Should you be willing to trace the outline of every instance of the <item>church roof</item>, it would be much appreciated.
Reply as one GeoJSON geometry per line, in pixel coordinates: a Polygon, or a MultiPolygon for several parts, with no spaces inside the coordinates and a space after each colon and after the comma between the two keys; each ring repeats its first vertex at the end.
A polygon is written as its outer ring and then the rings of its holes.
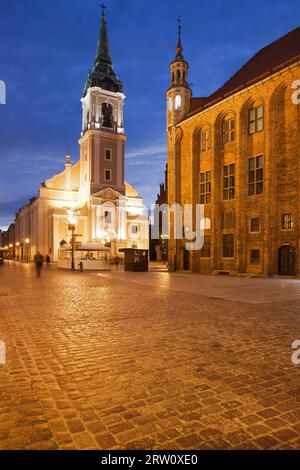
{"type": "Polygon", "coordinates": [[[113,66],[110,50],[107,31],[107,25],[105,15],[103,10],[102,14],[100,30],[97,49],[96,58],[94,64],[93,72],[89,72],[83,93],[84,97],[90,87],[99,87],[105,90],[116,92],[122,92],[123,86],[122,82],[118,79],[113,66]]]}
{"type": "Polygon", "coordinates": [[[216,91],[208,97],[196,98],[191,98],[191,107],[187,117],[189,117],[213,105],[217,102],[241,90],[250,86],[275,73],[300,59],[300,27],[298,27],[284,36],[262,49],[256,54],[235,74],[222,86],[216,91]]]}

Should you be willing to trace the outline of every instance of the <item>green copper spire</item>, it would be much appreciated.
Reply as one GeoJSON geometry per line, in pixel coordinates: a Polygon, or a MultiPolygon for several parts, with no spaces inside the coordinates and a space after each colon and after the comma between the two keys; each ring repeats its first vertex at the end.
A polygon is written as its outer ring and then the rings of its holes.
{"type": "Polygon", "coordinates": [[[87,78],[83,92],[83,97],[85,97],[89,88],[91,84],[91,71],[89,70],[88,74],[88,78],[87,78]]]}
{"type": "Polygon", "coordinates": [[[94,64],[93,72],[88,77],[84,91],[84,96],[86,95],[87,91],[90,87],[99,87],[105,90],[116,92],[122,92],[123,86],[122,82],[118,79],[113,67],[110,51],[107,30],[107,24],[104,10],[105,6],[101,4],[102,12],[101,23],[98,44],[96,58],[94,64]]]}

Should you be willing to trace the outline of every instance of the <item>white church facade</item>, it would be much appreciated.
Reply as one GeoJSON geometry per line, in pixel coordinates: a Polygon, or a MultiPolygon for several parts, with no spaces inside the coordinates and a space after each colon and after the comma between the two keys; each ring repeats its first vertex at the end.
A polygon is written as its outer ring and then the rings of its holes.
{"type": "Polygon", "coordinates": [[[109,47],[105,17],[103,12],[97,54],[93,70],[89,73],[82,99],[82,130],[79,142],[80,148],[80,159],[73,165],[70,158],[67,154],[63,171],[44,182],[39,189],[39,195],[19,210],[16,216],[16,255],[18,259],[32,258],[37,251],[55,262],[59,260],[61,247],[71,247],[72,241],[71,224],[76,235],[76,247],[82,247],[88,250],[104,250],[112,256],[121,256],[119,250],[125,248],[149,249],[149,223],[142,199],[134,188],[125,181],[125,145],[127,138],[125,133],[123,117],[124,99],[123,86],[114,72],[109,47]]]}

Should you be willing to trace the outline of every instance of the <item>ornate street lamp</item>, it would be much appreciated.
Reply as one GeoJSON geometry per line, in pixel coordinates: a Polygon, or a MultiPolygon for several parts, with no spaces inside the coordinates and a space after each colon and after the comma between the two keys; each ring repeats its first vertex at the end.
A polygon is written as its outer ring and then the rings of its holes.
{"type": "Polygon", "coordinates": [[[27,263],[29,262],[29,245],[30,241],[27,237],[25,240],[26,249],[27,263]]]}

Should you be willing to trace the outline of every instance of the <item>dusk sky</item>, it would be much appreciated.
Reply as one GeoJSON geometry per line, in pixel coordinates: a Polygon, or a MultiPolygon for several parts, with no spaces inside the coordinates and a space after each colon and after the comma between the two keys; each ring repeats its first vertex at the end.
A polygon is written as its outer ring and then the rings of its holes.
{"type": "MultiPolygon", "coordinates": [[[[193,85],[193,96],[205,96],[219,87],[258,50],[300,25],[299,0],[280,1],[276,0],[229,1],[157,0],[106,0],[109,40],[115,71],[124,84],[124,92],[127,97],[125,105],[125,126],[128,137],[126,157],[126,179],[139,190],[147,205],[154,203],[166,162],[165,92],[169,85],[169,64],[174,58],[177,39],[177,16],[182,15],[184,56],[190,65],[190,81],[193,85]]],[[[64,169],[65,154],[69,152],[74,163],[79,157],[78,139],[81,129],[81,96],[89,68],[93,65],[97,45],[100,16],[99,0],[0,0],[0,77],[7,85],[7,104],[0,107],[0,227],[5,228],[13,219],[17,209],[35,195],[41,182],[64,169]]]]}

